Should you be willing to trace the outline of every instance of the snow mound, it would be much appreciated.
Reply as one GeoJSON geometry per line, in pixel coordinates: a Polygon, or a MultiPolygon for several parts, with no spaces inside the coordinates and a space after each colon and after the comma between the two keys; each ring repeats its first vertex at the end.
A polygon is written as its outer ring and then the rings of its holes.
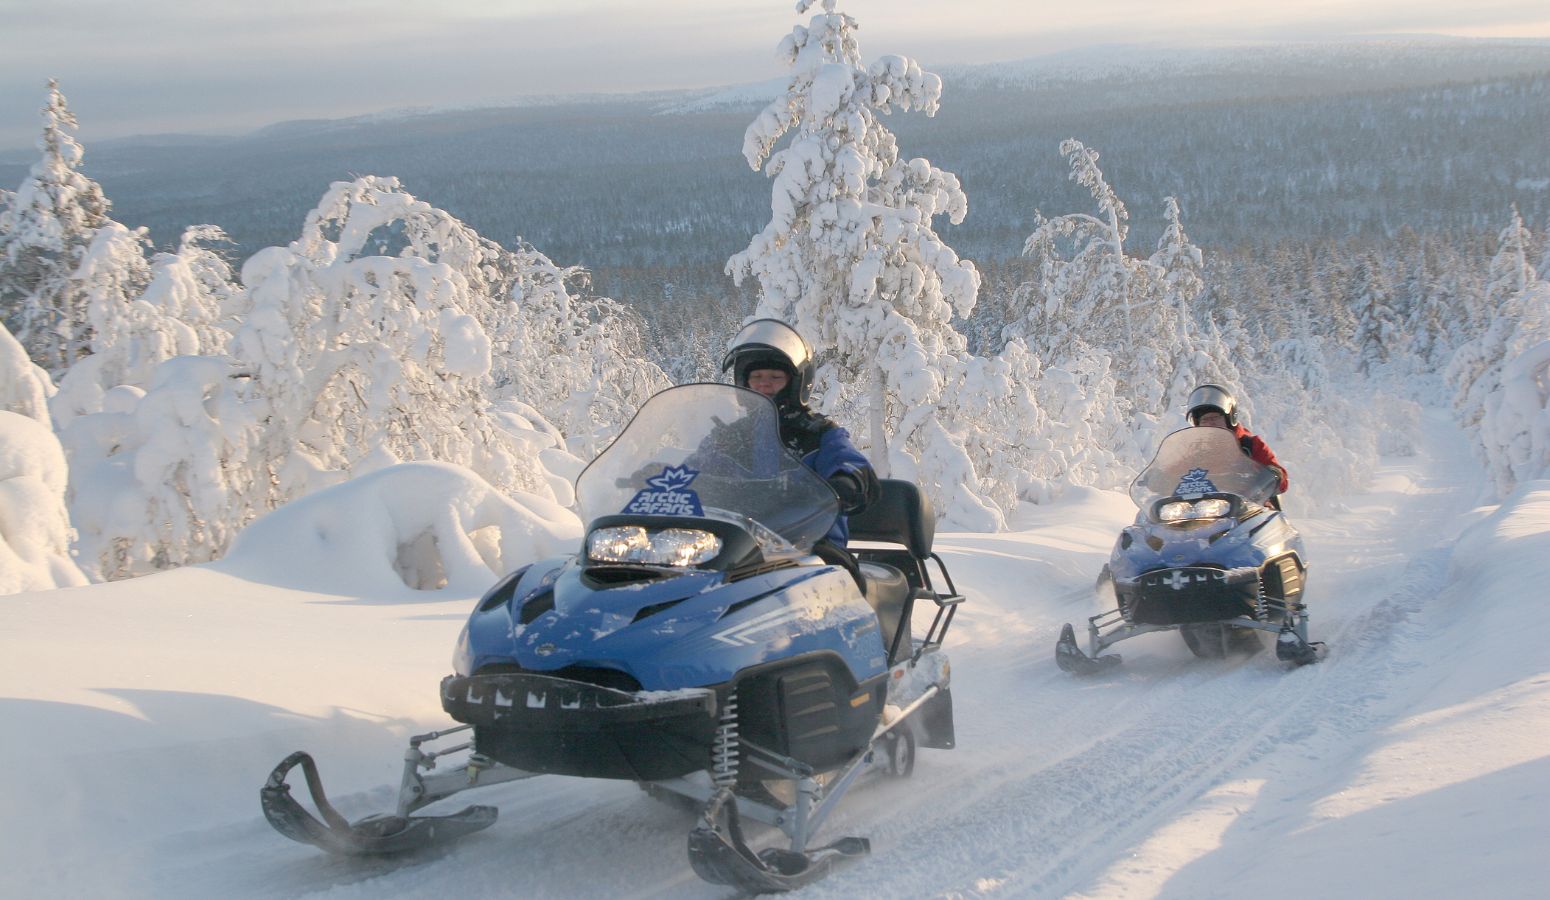
{"type": "Polygon", "coordinates": [[[58,440],[46,426],[20,413],[0,410],[0,594],[87,584],[87,580],[68,554],[71,531],[63,502],[68,468],[58,440]]]}
{"type": "Polygon", "coordinates": [[[446,591],[461,595],[479,595],[498,576],[530,561],[574,549],[583,533],[579,520],[564,507],[531,495],[502,496],[469,469],[445,463],[417,462],[394,465],[295,500],[251,524],[238,536],[226,557],[210,567],[247,580],[316,592],[387,599],[417,599],[419,590],[446,591]]]}
{"type": "Polygon", "coordinates": [[[1452,577],[1470,587],[1471,591],[1494,590],[1509,596],[1535,592],[1550,579],[1550,484],[1550,480],[1540,479],[1523,483],[1489,515],[1463,532],[1452,555],[1452,577]]]}

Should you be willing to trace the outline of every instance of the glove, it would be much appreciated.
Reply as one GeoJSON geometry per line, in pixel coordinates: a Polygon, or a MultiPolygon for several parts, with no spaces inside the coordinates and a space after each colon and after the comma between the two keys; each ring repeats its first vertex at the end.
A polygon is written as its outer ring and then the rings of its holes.
{"type": "Polygon", "coordinates": [[[827,480],[839,499],[841,512],[846,515],[856,514],[864,510],[873,502],[877,500],[880,494],[880,485],[875,474],[870,468],[858,470],[842,470],[830,476],[827,480]]]}
{"type": "Polygon", "coordinates": [[[849,471],[839,471],[827,479],[829,485],[833,489],[839,500],[840,511],[847,515],[857,512],[864,508],[866,499],[863,486],[859,478],[849,471]]]}
{"type": "Polygon", "coordinates": [[[779,427],[782,441],[788,447],[802,456],[818,448],[823,432],[835,426],[832,421],[803,407],[795,407],[780,410],[779,427]]]}

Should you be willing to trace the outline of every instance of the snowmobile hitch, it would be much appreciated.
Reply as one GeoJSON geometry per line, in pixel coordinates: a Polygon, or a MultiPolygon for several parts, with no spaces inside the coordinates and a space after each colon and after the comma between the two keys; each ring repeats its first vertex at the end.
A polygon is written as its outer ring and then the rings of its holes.
{"type": "Polygon", "coordinates": [[[411,811],[473,787],[532,777],[534,773],[499,766],[474,755],[465,765],[438,775],[422,775],[420,770],[432,769],[438,756],[470,747],[467,743],[437,752],[420,750],[420,743],[470,728],[463,726],[412,737],[405,758],[397,811],[393,814],[374,814],[350,823],[327,800],[314,759],[304,751],[295,751],[277,765],[260,791],[261,806],[268,822],[285,837],[343,856],[382,856],[417,850],[445,843],[494,824],[498,815],[496,807],[476,804],[452,815],[412,816],[411,811]],[[286,777],[300,765],[313,803],[323,821],[315,817],[292,796],[286,777]]]}

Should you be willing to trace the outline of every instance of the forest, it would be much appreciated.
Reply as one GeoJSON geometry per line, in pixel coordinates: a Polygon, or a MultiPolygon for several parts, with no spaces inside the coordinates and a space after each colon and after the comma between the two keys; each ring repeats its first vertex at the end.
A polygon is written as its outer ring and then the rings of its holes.
{"type": "Polygon", "coordinates": [[[1078,57],[928,72],[904,56],[864,63],[848,16],[812,20],[839,43],[821,46],[800,28],[781,45],[793,75],[766,88],[586,98],[507,107],[282,124],[234,138],[149,137],[85,147],[61,86],[47,86],[38,149],[0,162],[0,260],[6,409],[42,423],[61,445],[56,558],[71,544],[88,578],[113,578],[218,557],[244,524],[287,501],[399,460],[435,459],[470,467],[497,488],[569,506],[569,479],[648,394],[670,382],[715,378],[724,341],[751,314],[784,318],[806,333],[820,352],[819,408],[846,423],[882,471],[923,483],[947,525],[996,531],[1020,504],[1041,502],[1074,485],[1119,487],[1138,469],[1194,384],[1214,379],[1241,391],[1251,422],[1303,465],[1301,485],[1313,504],[1359,484],[1380,453],[1402,453],[1422,405],[1453,404],[1503,493],[1545,465],[1543,340],[1550,337],[1545,228],[1550,212],[1550,48],[1536,42],[1394,41],[1163,54],[1110,47],[1078,57]]]}

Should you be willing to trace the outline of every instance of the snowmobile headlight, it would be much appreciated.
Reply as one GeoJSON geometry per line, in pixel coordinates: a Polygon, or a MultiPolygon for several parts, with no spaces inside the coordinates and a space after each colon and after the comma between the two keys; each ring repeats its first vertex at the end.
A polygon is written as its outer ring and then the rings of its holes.
{"type": "Polygon", "coordinates": [[[673,528],[650,530],[640,526],[618,526],[595,529],[587,538],[587,558],[593,562],[681,566],[695,566],[714,558],[721,552],[723,545],[722,539],[710,532],[696,529],[673,528]]]}
{"type": "Polygon", "coordinates": [[[1230,501],[1220,498],[1211,498],[1193,502],[1181,501],[1172,501],[1159,506],[1157,512],[1158,520],[1165,523],[1174,522],[1213,519],[1225,517],[1231,513],[1232,505],[1230,501]]]}
{"type": "Polygon", "coordinates": [[[1232,505],[1230,501],[1220,498],[1212,498],[1194,502],[1194,518],[1201,519],[1213,519],[1225,517],[1231,513],[1232,505]]]}

